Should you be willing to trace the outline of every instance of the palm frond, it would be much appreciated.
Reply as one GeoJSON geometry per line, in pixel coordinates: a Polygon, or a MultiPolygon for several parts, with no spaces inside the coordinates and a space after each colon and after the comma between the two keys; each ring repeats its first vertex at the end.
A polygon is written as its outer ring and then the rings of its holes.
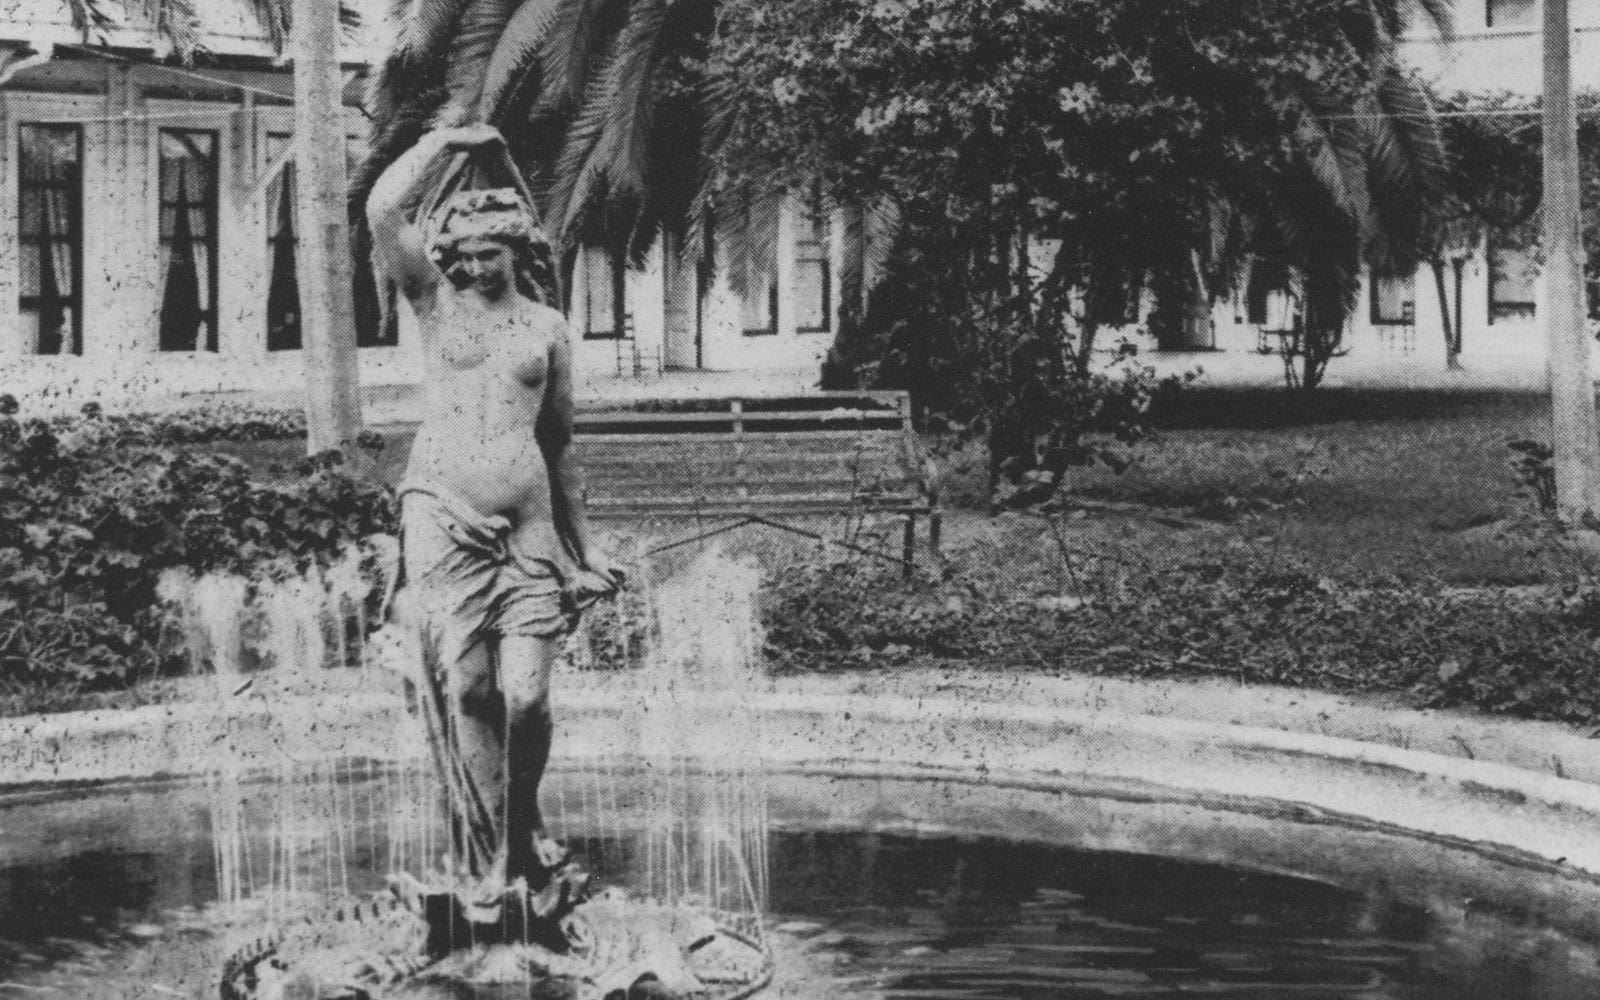
{"type": "Polygon", "coordinates": [[[751,294],[750,280],[760,273],[768,272],[775,263],[778,245],[778,225],[782,193],[762,191],[753,185],[740,185],[729,192],[719,216],[717,232],[721,253],[718,265],[727,278],[731,290],[741,298],[751,294]]]}
{"type": "MultiPolygon", "coordinates": [[[[292,27],[292,0],[249,0],[251,10],[275,50],[282,52],[288,44],[292,27]]],[[[361,8],[349,0],[341,0],[338,15],[340,26],[348,34],[354,32],[366,23],[361,8]]]]}
{"type": "Polygon", "coordinates": [[[567,128],[560,154],[554,166],[549,204],[550,208],[548,217],[559,238],[567,238],[569,221],[577,216],[578,210],[570,207],[576,201],[579,206],[587,203],[587,195],[579,195],[579,191],[587,191],[603,178],[590,176],[596,165],[591,157],[600,142],[610,114],[606,99],[609,89],[612,63],[621,40],[619,36],[613,38],[605,51],[594,60],[595,77],[590,82],[585,99],[576,117],[567,128]]]}
{"type": "MultiPolygon", "coordinates": [[[[703,125],[700,138],[699,158],[702,164],[716,164],[721,154],[727,147],[738,120],[737,113],[739,90],[735,81],[723,75],[712,75],[703,81],[699,91],[703,125]]],[[[682,251],[685,262],[700,260],[705,254],[704,236],[709,231],[714,218],[718,183],[725,171],[707,167],[702,172],[699,188],[689,204],[682,251]]]]}
{"type": "Polygon", "coordinates": [[[266,32],[273,48],[281,52],[288,41],[291,22],[291,3],[287,0],[251,0],[250,6],[258,22],[266,32]]]}
{"type": "Polygon", "coordinates": [[[1387,0],[1399,6],[1400,31],[1395,31],[1393,35],[1398,36],[1405,28],[1410,26],[1416,15],[1420,14],[1425,21],[1438,32],[1441,38],[1448,40],[1454,35],[1455,19],[1455,0],[1387,0]]]}
{"type": "Polygon", "coordinates": [[[888,274],[890,260],[899,241],[904,223],[903,213],[898,202],[884,195],[867,204],[864,212],[863,295],[869,295],[888,274]]]}
{"type": "Polygon", "coordinates": [[[196,5],[197,0],[164,0],[155,6],[157,34],[170,44],[174,53],[186,64],[191,62],[195,53],[202,50],[200,21],[196,5]]]}
{"type": "Polygon", "coordinates": [[[582,99],[594,74],[591,60],[607,46],[596,41],[611,34],[607,29],[625,13],[629,0],[558,0],[557,11],[540,51],[543,74],[540,103],[547,108],[559,109],[570,107],[582,99]]]}
{"type": "Polygon", "coordinates": [[[1440,127],[1424,87],[1396,70],[1385,75],[1359,110],[1370,124],[1369,161],[1369,186],[1376,224],[1372,249],[1379,264],[1391,269],[1408,271],[1425,252],[1423,243],[1447,200],[1447,159],[1440,127]]]}
{"type": "Polygon", "coordinates": [[[593,199],[600,197],[635,207],[635,216],[646,192],[649,145],[655,95],[650,85],[659,61],[659,47],[667,6],[666,0],[634,0],[626,25],[611,45],[603,67],[589,87],[582,108],[571,129],[559,164],[551,200],[552,217],[563,232],[570,232],[593,199]]]}
{"type": "Polygon", "coordinates": [[[438,113],[439,124],[459,125],[474,119],[477,114],[489,61],[516,8],[517,0],[468,0],[467,6],[463,9],[446,53],[445,88],[449,95],[448,103],[438,113]]]}
{"type": "Polygon", "coordinates": [[[85,42],[89,41],[91,35],[100,34],[103,38],[105,33],[118,27],[122,20],[109,0],[66,0],[73,27],[82,32],[85,42]]]}
{"type": "Polygon", "coordinates": [[[1330,104],[1316,91],[1300,91],[1296,96],[1300,113],[1296,116],[1293,135],[1304,163],[1318,183],[1347,217],[1357,220],[1365,219],[1371,209],[1365,182],[1366,161],[1364,137],[1360,125],[1349,117],[1338,104],[1330,104]]]}
{"type": "Polygon", "coordinates": [[[502,120],[509,97],[522,86],[526,75],[535,70],[539,52],[554,21],[562,0],[524,0],[507,22],[487,63],[477,117],[481,121],[497,123],[502,120]]]}
{"type": "Polygon", "coordinates": [[[395,40],[396,52],[410,69],[417,69],[437,59],[442,59],[448,48],[463,12],[472,0],[410,0],[395,40]]]}

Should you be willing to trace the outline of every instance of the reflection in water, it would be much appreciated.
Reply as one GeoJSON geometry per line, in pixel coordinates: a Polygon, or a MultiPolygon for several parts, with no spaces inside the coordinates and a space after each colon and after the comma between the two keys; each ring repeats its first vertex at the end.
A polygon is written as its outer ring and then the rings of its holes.
{"type": "Polygon", "coordinates": [[[1152,858],[980,841],[924,840],[856,834],[793,833],[775,836],[773,906],[781,929],[780,976],[799,977],[789,988],[802,998],[858,991],[882,998],[947,998],[1105,996],[1315,997],[1354,1000],[1552,1000],[1595,996],[1600,983],[1595,951],[1547,929],[1483,917],[1447,917],[1429,910],[1302,879],[1152,858]]]}
{"type": "MultiPolygon", "coordinates": [[[[1430,909],[1306,880],[1156,858],[984,841],[779,830],[771,834],[770,918],[780,971],[770,996],[801,1000],[858,994],[883,999],[972,1000],[1090,996],[1478,1000],[1589,1000],[1600,993],[1594,950],[1552,931],[1485,912],[1430,909]]],[[[104,848],[0,870],[0,981],[47,991],[17,994],[83,1000],[215,995],[215,966],[237,906],[214,906],[215,860],[200,825],[123,855],[104,848]]],[[[648,866],[647,831],[638,825],[616,837],[609,820],[573,813],[565,817],[581,851],[591,852],[619,884],[642,885],[648,866]]],[[[119,798],[128,825],[149,825],[155,816],[194,817],[207,792],[198,786],[167,786],[119,798]]],[[[379,886],[385,865],[382,851],[353,854],[345,867],[354,888],[379,886]]],[[[378,804],[387,776],[354,768],[348,794],[359,810],[378,804]]],[[[621,802],[644,806],[647,776],[621,775],[621,802]]],[[[47,822],[62,805],[29,806],[33,822],[47,822]]],[[[16,822],[7,822],[5,837],[26,834],[16,822]]],[[[247,821],[264,798],[254,797],[243,811],[247,821]]],[[[573,791],[580,776],[558,775],[573,791]]]]}

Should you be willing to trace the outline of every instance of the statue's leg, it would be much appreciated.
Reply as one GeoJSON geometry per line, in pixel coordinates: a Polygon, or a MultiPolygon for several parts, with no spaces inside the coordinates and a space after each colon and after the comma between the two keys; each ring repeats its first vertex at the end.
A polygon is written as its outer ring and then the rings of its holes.
{"type": "Polygon", "coordinates": [[[492,682],[489,647],[480,642],[449,668],[450,755],[453,774],[445,783],[458,844],[471,875],[498,881],[505,880],[500,847],[506,826],[505,806],[507,794],[503,735],[505,723],[503,704],[492,682]]]}
{"type": "Polygon", "coordinates": [[[540,849],[545,844],[544,824],[538,802],[538,791],[550,755],[553,727],[549,696],[551,669],[559,648],[557,637],[505,636],[500,642],[499,674],[506,710],[505,770],[508,776],[505,821],[506,877],[510,880],[522,875],[534,889],[544,882],[545,870],[556,860],[540,849]]]}

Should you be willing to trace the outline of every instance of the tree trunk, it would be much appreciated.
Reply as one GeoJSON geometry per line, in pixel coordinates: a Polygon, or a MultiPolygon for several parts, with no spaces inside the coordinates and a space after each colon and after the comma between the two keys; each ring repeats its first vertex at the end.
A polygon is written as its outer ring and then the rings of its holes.
{"type": "Polygon", "coordinates": [[[339,40],[338,5],[321,0],[294,0],[292,21],[295,97],[296,184],[299,228],[297,275],[299,281],[306,381],[307,445],[309,453],[342,448],[349,462],[359,465],[363,461],[355,445],[361,422],[353,298],[353,266],[347,208],[347,190],[341,73],[337,57],[339,40]]]}
{"type": "Polygon", "coordinates": [[[1579,236],[1580,200],[1576,121],[1570,63],[1573,40],[1567,0],[1544,0],[1544,162],[1543,243],[1546,253],[1545,275],[1546,301],[1541,310],[1545,318],[1549,348],[1548,375],[1551,389],[1554,468],[1558,508],[1563,516],[1575,522],[1600,511],[1600,429],[1597,425],[1594,382],[1589,369],[1589,339],[1585,326],[1582,274],[1582,248],[1579,236]]]}
{"type": "Polygon", "coordinates": [[[1445,357],[1447,370],[1457,370],[1461,368],[1459,359],[1460,343],[1459,332],[1456,327],[1460,320],[1459,314],[1452,321],[1452,312],[1447,292],[1444,274],[1444,262],[1439,256],[1433,256],[1429,261],[1434,277],[1435,289],[1440,311],[1446,353],[1445,357]]]}

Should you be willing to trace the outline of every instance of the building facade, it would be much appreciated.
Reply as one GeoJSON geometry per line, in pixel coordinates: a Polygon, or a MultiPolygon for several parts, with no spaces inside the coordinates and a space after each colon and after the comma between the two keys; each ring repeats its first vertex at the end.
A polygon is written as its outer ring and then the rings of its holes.
{"type": "MultiPolygon", "coordinates": [[[[190,67],[173,64],[142,0],[125,0],[126,21],[91,38],[73,24],[65,0],[0,0],[0,390],[22,398],[30,411],[72,411],[91,399],[120,408],[186,394],[247,391],[292,394],[304,383],[294,262],[293,167],[285,165],[292,137],[292,78],[244,0],[211,0],[199,5],[205,59],[190,67]]],[[[749,293],[740,297],[714,265],[683,266],[674,248],[659,246],[633,268],[595,248],[579,252],[569,288],[579,387],[653,378],[669,370],[813,373],[831,342],[837,310],[838,226],[796,201],[777,206],[777,248],[746,280],[749,293]]],[[[403,305],[397,323],[382,323],[370,271],[357,266],[356,311],[362,385],[403,386],[420,382],[422,360],[403,305]]],[[[342,49],[347,77],[345,120],[351,162],[359,155],[366,126],[358,105],[361,71],[375,49],[369,38],[351,35],[342,49]]]]}
{"type": "MultiPolygon", "coordinates": [[[[120,407],[178,394],[244,391],[294,393],[304,384],[294,269],[293,169],[284,167],[291,138],[291,77],[245,0],[208,0],[200,5],[204,66],[173,66],[143,0],[124,0],[126,22],[89,39],[72,21],[66,0],[0,0],[0,387],[37,409],[70,410],[91,399],[120,407]]],[[[753,266],[739,295],[716,260],[685,264],[670,241],[660,241],[636,267],[591,247],[579,252],[568,289],[580,393],[685,371],[678,388],[717,372],[763,373],[790,390],[812,385],[838,323],[841,240],[839,221],[795,198],[777,206],[777,241],[769,260],[753,266]]],[[[1398,364],[1443,368],[1446,357],[1438,289],[1461,323],[1461,359],[1468,367],[1542,366],[1545,349],[1538,316],[1543,291],[1533,254],[1484,241],[1452,255],[1442,272],[1368,278],[1345,338],[1350,354],[1331,369],[1398,364]]],[[[1404,40],[1405,57],[1445,90],[1536,93],[1541,81],[1539,0],[1460,0],[1454,39],[1445,45],[1423,32],[1404,40]]],[[[421,358],[404,309],[398,324],[381,323],[370,273],[358,269],[356,297],[361,379],[365,386],[406,386],[421,380],[421,358]]],[[[1209,346],[1222,356],[1258,358],[1275,354],[1281,333],[1294,323],[1295,303],[1287,294],[1248,289],[1217,307],[1209,346]]],[[[1579,88],[1600,88],[1600,0],[1571,0],[1576,31],[1574,70],[1579,88]]],[[[346,38],[346,129],[352,160],[363,142],[359,76],[375,48],[368,37],[346,38]]]]}
{"type": "MultiPolygon", "coordinates": [[[[1411,275],[1365,275],[1357,308],[1347,324],[1344,341],[1348,354],[1334,361],[1328,373],[1337,380],[1342,370],[1358,369],[1366,378],[1389,368],[1401,381],[1420,372],[1444,369],[1447,359],[1443,312],[1460,319],[1460,363],[1475,373],[1505,372],[1507,385],[1530,385],[1539,383],[1548,351],[1538,313],[1545,294],[1535,250],[1499,245],[1490,236],[1448,252],[1438,273],[1426,263],[1411,275]]],[[[1441,93],[1524,96],[1530,104],[1529,120],[1538,120],[1534,102],[1542,91],[1542,6],[1538,0],[1455,0],[1452,38],[1443,42],[1432,29],[1418,29],[1402,41],[1402,58],[1441,93]]],[[[1220,304],[1214,317],[1215,348],[1226,353],[1274,353],[1282,331],[1294,323],[1295,303],[1283,293],[1249,289],[1220,304]]],[[[1569,0],[1574,33],[1572,69],[1576,89],[1600,91],[1600,0],[1569,0]]],[[[1600,333],[1600,318],[1590,322],[1600,333]]],[[[1594,359],[1600,374],[1600,350],[1594,359]]]]}

